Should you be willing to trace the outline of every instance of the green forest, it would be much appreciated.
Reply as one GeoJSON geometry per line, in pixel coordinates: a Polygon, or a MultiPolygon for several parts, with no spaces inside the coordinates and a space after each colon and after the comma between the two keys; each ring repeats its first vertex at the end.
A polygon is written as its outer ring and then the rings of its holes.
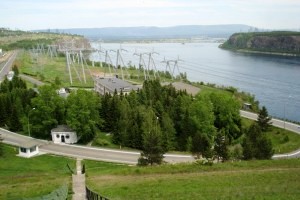
{"type": "MultiPolygon", "coordinates": [[[[14,66],[15,75],[12,81],[5,80],[0,86],[0,112],[4,113],[0,118],[0,127],[6,127],[10,130],[43,139],[51,139],[50,134],[51,129],[61,124],[66,124],[77,132],[81,143],[87,143],[93,140],[98,130],[111,134],[113,143],[125,147],[143,150],[143,155],[158,155],[158,160],[153,159],[153,163],[160,163],[163,153],[170,151],[190,151],[198,158],[202,156],[209,158],[216,156],[222,160],[228,159],[228,146],[239,142],[246,148],[253,149],[256,144],[253,140],[247,138],[247,134],[251,138],[255,131],[254,137],[259,140],[262,128],[268,125],[253,125],[249,134],[242,128],[241,119],[239,112],[240,104],[233,95],[222,93],[201,93],[194,97],[183,91],[177,91],[172,85],[162,86],[158,80],[148,80],[144,82],[142,90],[134,91],[127,95],[108,94],[101,96],[92,91],[80,90],[72,91],[66,99],[61,97],[57,94],[58,84],[40,86],[37,91],[27,88],[25,83],[17,75],[19,70],[14,66]]],[[[267,150],[268,154],[257,157],[255,153],[243,156],[249,160],[253,157],[266,158],[272,157],[272,148],[265,137],[261,144],[270,146],[267,150]]],[[[241,151],[237,157],[241,157],[241,151]]],[[[262,120],[267,119],[267,115],[262,120]]]]}

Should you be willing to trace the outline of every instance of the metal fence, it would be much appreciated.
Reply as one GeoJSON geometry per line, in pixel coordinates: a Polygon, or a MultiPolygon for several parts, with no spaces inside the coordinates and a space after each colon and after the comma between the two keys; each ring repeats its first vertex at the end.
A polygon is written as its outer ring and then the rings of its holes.
{"type": "Polygon", "coordinates": [[[86,196],[87,200],[109,200],[109,199],[98,194],[94,192],[87,187],[86,188],[86,196]]]}

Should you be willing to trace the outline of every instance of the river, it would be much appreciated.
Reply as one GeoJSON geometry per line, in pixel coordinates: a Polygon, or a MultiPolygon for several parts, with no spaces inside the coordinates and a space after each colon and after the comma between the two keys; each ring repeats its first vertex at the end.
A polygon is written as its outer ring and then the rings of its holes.
{"type": "MultiPolygon", "coordinates": [[[[116,43],[102,43],[101,48],[103,51],[108,50],[110,57],[114,64],[116,60],[116,53],[110,50],[124,49],[121,54],[125,64],[131,63],[138,66],[139,61],[139,57],[132,54],[137,53],[158,52],[152,56],[156,66],[160,70],[166,70],[166,64],[161,62],[165,59],[168,60],[175,60],[179,57],[180,61],[178,63],[180,72],[186,72],[189,80],[198,82],[202,81],[206,83],[214,83],[218,85],[229,86],[235,87],[242,91],[248,92],[255,95],[261,106],[263,105],[267,107],[269,114],[275,117],[284,118],[291,120],[300,122],[300,57],[271,56],[267,55],[249,54],[234,52],[218,48],[219,43],[187,43],[183,44],[179,43],[122,43],[121,45],[116,43]]],[[[104,53],[94,53],[91,59],[104,61],[105,58],[104,53]]],[[[148,57],[145,53],[143,57],[147,66],[148,63],[148,57]]],[[[100,44],[92,43],[93,48],[100,48],[100,44]]],[[[173,65],[171,61],[171,67],[173,70],[173,65]]],[[[174,74],[178,73],[176,69],[174,74]]]]}

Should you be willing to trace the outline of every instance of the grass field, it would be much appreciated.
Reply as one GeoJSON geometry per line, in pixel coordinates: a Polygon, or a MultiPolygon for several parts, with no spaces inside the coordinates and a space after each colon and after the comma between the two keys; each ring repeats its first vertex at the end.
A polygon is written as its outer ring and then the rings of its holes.
{"type": "MultiPolygon", "coordinates": [[[[62,185],[66,183],[71,185],[71,175],[67,167],[67,162],[74,170],[75,166],[75,161],[67,158],[48,155],[44,155],[28,159],[16,156],[17,152],[15,147],[4,145],[4,157],[0,157],[0,199],[8,199],[10,200],[19,199],[23,197],[35,197],[48,194],[62,185]]],[[[71,192],[71,188],[69,188],[69,192],[71,192]]]]}
{"type": "MultiPolygon", "coordinates": [[[[266,132],[267,137],[271,139],[273,145],[274,151],[275,154],[286,153],[288,153],[296,150],[300,148],[300,135],[290,131],[279,128],[272,126],[271,126],[269,131],[266,132]]],[[[248,127],[253,123],[253,121],[248,119],[243,118],[242,121],[243,126],[247,128],[248,127]]]]}
{"type": "Polygon", "coordinates": [[[133,167],[90,161],[85,161],[87,172],[87,185],[93,190],[104,196],[113,199],[300,199],[300,182],[298,181],[300,177],[300,159],[293,160],[248,161],[230,163],[222,163],[211,166],[206,166],[194,164],[189,164],[167,165],[151,167],[133,167]]]}

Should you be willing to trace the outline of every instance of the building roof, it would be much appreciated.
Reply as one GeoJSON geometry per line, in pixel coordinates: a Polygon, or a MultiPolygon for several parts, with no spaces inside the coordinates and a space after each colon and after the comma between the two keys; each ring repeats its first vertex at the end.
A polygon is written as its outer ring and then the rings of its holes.
{"type": "Polygon", "coordinates": [[[33,139],[30,139],[19,143],[19,146],[25,148],[30,148],[36,146],[40,145],[39,144],[38,141],[37,141],[33,139]]]}
{"type": "Polygon", "coordinates": [[[111,78],[97,78],[96,81],[112,92],[115,92],[113,91],[117,90],[117,92],[123,91],[127,92],[128,91],[135,90],[139,89],[137,87],[123,80],[113,77],[111,78]]]}
{"type": "Polygon", "coordinates": [[[58,125],[57,127],[52,129],[51,132],[76,132],[72,130],[69,126],[65,125],[58,125]]]}

